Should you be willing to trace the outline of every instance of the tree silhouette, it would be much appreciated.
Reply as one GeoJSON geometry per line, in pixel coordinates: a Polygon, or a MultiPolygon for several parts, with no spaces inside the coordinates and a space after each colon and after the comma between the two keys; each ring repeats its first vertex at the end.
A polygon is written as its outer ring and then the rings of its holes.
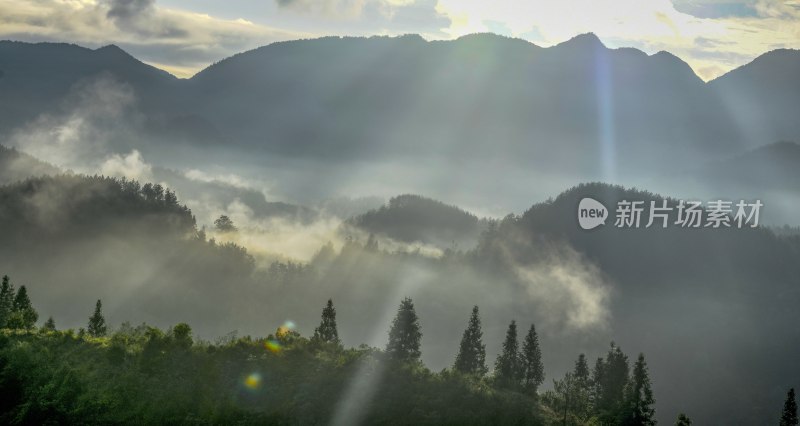
{"type": "Polygon", "coordinates": [[[591,382],[590,371],[585,354],[581,353],[576,361],[573,373],[576,391],[576,398],[574,402],[575,412],[578,416],[583,417],[587,416],[589,413],[590,404],[591,382]]]}
{"type": "Polygon", "coordinates": [[[791,388],[788,392],[780,420],[780,426],[798,426],[798,418],[797,405],[794,388],[791,388]]]}
{"type": "Polygon", "coordinates": [[[542,356],[537,334],[534,325],[532,324],[526,337],[521,354],[521,371],[523,383],[523,387],[528,394],[536,395],[539,386],[544,382],[544,369],[541,357],[542,356]]]}
{"type": "Polygon", "coordinates": [[[38,314],[34,309],[28,296],[26,287],[23,284],[17,291],[17,293],[13,300],[11,314],[9,317],[7,324],[8,328],[17,329],[30,329],[34,327],[36,322],[38,319],[38,314]]]}
{"type": "Polygon", "coordinates": [[[559,413],[562,418],[562,424],[567,425],[570,412],[574,405],[576,393],[576,382],[573,373],[568,372],[562,380],[554,380],[554,390],[556,394],[559,397],[561,405],[559,408],[559,413]]]}
{"type": "Polygon", "coordinates": [[[0,328],[6,328],[13,310],[13,304],[15,292],[14,288],[10,281],[9,277],[6,274],[2,279],[2,284],[0,287],[0,328]]]}
{"type": "Polygon", "coordinates": [[[315,329],[313,339],[316,341],[325,343],[340,344],[340,340],[338,334],[336,319],[336,312],[331,299],[329,299],[326,306],[322,309],[321,321],[320,325],[315,329]]]}
{"type": "Polygon", "coordinates": [[[175,342],[179,347],[185,348],[189,348],[193,345],[192,332],[191,327],[185,323],[179,323],[174,326],[172,330],[172,336],[175,342]]]}
{"type": "Polygon", "coordinates": [[[625,388],[627,384],[629,375],[629,363],[627,357],[613,341],[605,360],[599,359],[594,373],[595,395],[595,406],[601,417],[611,422],[618,412],[624,400],[625,388]]]}
{"type": "Polygon", "coordinates": [[[53,318],[51,315],[44,324],[42,328],[43,330],[48,331],[55,331],[56,329],[55,323],[53,318]]]}
{"type": "Polygon", "coordinates": [[[95,310],[93,314],[89,319],[87,330],[90,336],[95,337],[100,337],[105,336],[107,329],[104,317],[102,313],[102,305],[100,300],[98,299],[96,303],[95,310]]]}
{"type": "Polygon", "coordinates": [[[393,322],[389,334],[389,341],[386,350],[390,357],[397,360],[408,361],[418,361],[421,355],[420,347],[422,334],[412,299],[405,297],[400,305],[397,314],[393,322]]]}
{"type": "Polygon", "coordinates": [[[513,319],[508,328],[505,340],[502,347],[502,352],[498,357],[495,364],[495,377],[499,385],[503,387],[515,388],[519,385],[521,377],[520,361],[517,334],[517,328],[516,323],[513,319]]]}
{"type": "Polygon", "coordinates": [[[454,369],[463,373],[474,374],[481,376],[485,375],[488,371],[485,359],[485,346],[482,341],[482,332],[478,306],[474,306],[469,320],[467,329],[464,331],[460,345],[459,351],[455,360],[454,369]]]}
{"type": "Polygon", "coordinates": [[[634,367],[632,377],[625,390],[625,401],[620,423],[621,425],[638,426],[652,426],[656,425],[654,403],[655,403],[644,355],[640,353],[634,367]]]}
{"type": "Polygon", "coordinates": [[[690,426],[692,425],[692,421],[686,414],[682,413],[680,413],[676,421],[675,426],[690,426]]]}
{"type": "Polygon", "coordinates": [[[229,217],[225,215],[221,215],[219,218],[214,221],[214,225],[219,232],[235,232],[239,229],[233,224],[233,221],[229,217]]]}

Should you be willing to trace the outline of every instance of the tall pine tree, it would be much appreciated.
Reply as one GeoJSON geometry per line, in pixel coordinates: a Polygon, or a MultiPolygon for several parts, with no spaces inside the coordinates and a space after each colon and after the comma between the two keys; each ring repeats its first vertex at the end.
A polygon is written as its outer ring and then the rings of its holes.
{"type": "Polygon", "coordinates": [[[625,392],[625,388],[628,382],[629,372],[630,368],[628,358],[615,343],[612,342],[608,353],[604,361],[599,360],[594,374],[595,388],[595,408],[603,421],[612,422],[616,417],[624,401],[625,392]]]}
{"type": "Polygon", "coordinates": [[[26,287],[23,285],[18,289],[16,294],[12,303],[12,309],[7,324],[7,328],[18,329],[30,329],[34,327],[36,322],[38,319],[38,314],[34,309],[28,296],[26,287]]]}
{"type": "Polygon", "coordinates": [[[655,418],[654,399],[644,355],[640,353],[636,363],[635,363],[632,376],[625,390],[625,399],[623,407],[620,414],[620,420],[619,424],[623,426],[655,426],[656,422],[655,418]]]}
{"type": "Polygon", "coordinates": [[[386,350],[390,357],[396,360],[405,361],[418,361],[421,355],[420,347],[422,335],[418,318],[416,314],[413,302],[410,298],[406,297],[400,304],[397,315],[393,321],[389,334],[389,340],[386,350]]]}
{"type": "Polygon", "coordinates": [[[517,388],[521,380],[521,374],[519,350],[516,321],[512,320],[508,328],[506,336],[502,348],[502,352],[498,357],[495,364],[495,378],[499,386],[510,388],[517,388]]]}
{"type": "Polygon", "coordinates": [[[102,307],[101,300],[97,299],[95,310],[93,314],[89,319],[87,330],[91,337],[100,337],[105,336],[107,329],[104,317],[102,313],[102,307]]]}
{"type": "Polygon", "coordinates": [[[467,329],[464,331],[460,345],[459,351],[455,360],[454,369],[463,373],[474,374],[481,376],[485,375],[488,371],[485,359],[485,346],[482,341],[482,332],[478,306],[474,306],[469,321],[467,329]]]}
{"type": "Polygon", "coordinates": [[[680,413],[676,421],[675,426],[690,426],[692,425],[692,421],[686,414],[682,413],[680,413]]]}
{"type": "Polygon", "coordinates": [[[577,360],[572,374],[575,382],[575,395],[574,408],[575,414],[581,418],[586,418],[589,414],[591,395],[591,380],[589,367],[586,358],[585,354],[580,354],[578,360],[577,360]]]}
{"type": "Polygon", "coordinates": [[[534,395],[544,380],[544,369],[541,357],[542,356],[537,334],[534,325],[532,324],[526,337],[521,354],[521,371],[523,388],[530,394],[534,395]]]}
{"type": "Polygon", "coordinates": [[[321,321],[320,325],[315,329],[313,339],[315,341],[325,343],[340,344],[336,321],[336,312],[331,299],[329,299],[325,308],[322,309],[321,321]]]}
{"type": "Polygon", "coordinates": [[[12,314],[15,291],[13,286],[10,282],[8,275],[2,277],[2,285],[0,285],[0,328],[6,328],[11,315],[12,314]]]}
{"type": "Polygon", "coordinates": [[[780,421],[780,426],[798,426],[798,416],[797,405],[794,388],[791,388],[788,392],[784,407],[780,421]]]}

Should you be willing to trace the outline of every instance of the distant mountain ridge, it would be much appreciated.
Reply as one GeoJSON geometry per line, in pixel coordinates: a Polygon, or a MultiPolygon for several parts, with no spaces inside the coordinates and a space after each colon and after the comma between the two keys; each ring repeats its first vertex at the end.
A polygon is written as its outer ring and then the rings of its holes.
{"type": "Polygon", "coordinates": [[[800,52],[789,50],[772,51],[708,84],[699,79],[685,62],[664,51],[650,56],[633,48],[607,49],[594,34],[584,34],[550,48],[491,34],[474,34],[451,41],[426,41],[418,36],[355,38],[332,37],[275,43],[221,60],[185,81],[138,61],[114,45],[94,50],[63,44],[0,42],[0,92],[10,95],[0,98],[0,132],[30,120],[53,105],[77,82],[106,72],[131,87],[152,131],[161,135],[166,142],[181,139],[202,147],[211,141],[248,154],[341,161],[354,155],[367,160],[411,154],[429,157],[450,156],[472,159],[496,158],[549,170],[600,174],[597,158],[610,155],[627,170],[661,168],[668,162],[684,162],[695,156],[699,163],[717,158],[720,151],[738,151],[774,140],[800,139],[800,126],[791,112],[800,106],[800,83],[790,77],[800,73],[800,52]]]}
{"type": "Polygon", "coordinates": [[[455,247],[465,249],[474,246],[488,222],[455,206],[448,205],[442,202],[416,195],[405,194],[391,198],[387,204],[350,219],[348,223],[367,232],[389,237],[398,241],[409,243],[419,242],[436,245],[444,249],[455,247]]]}

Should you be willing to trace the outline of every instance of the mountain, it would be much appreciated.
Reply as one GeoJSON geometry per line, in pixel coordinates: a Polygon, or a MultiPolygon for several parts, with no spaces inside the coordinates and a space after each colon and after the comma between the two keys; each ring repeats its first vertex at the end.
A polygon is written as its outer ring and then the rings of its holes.
{"type": "Polygon", "coordinates": [[[737,130],[756,143],[760,137],[762,141],[800,140],[800,124],[797,119],[787,112],[800,110],[800,83],[796,77],[800,71],[800,51],[791,49],[778,49],[759,56],[754,60],[710,82],[708,86],[720,98],[732,117],[737,130]]]}
{"type": "Polygon", "coordinates": [[[352,225],[369,233],[385,236],[400,241],[408,243],[419,242],[436,245],[443,249],[456,247],[467,248],[474,246],[482,230],[486,229],[486,221],[480,220],[474,215],[455,206],[447,205],[441,202],[420,196],[407,194],[391,198],[387,204],[355,217],[348,221],[352,225]]]}
{"type": "Polygon", "coordinates": [[[86,298],[112,299],[112,294],[126,294],[108,306],[109,311],[131,316],[135,313],[144,320],[158,322],[186,315],[196,317],[198,324],[211,324],[201,316],[225,315],[229,308],[224,301],[228,289],[251,284],[254,260],[244,249],[232,244],[218,244],[197,231],[192,211],[179,203],[174,193],[162,186],[97,176],[60,175],[33,178],[0,187],[0,269],[26,283],[33,283],[39,299],[39,308],[56,317],[69,318],[76,301],[86,298]]]}
{"type": "Polygon", "coordinates": [[[665,53],[649,56],[634,49],[608,49],[593,35],[584,35],[545,50],[530,43],[490,34],[478,34],[451,41],[427,42],[419,37],[326,38],[274,44],[234,56],[209,67],[188,81],[189,93],[213,97],[216,102],[191,101],[197,114],[206,117],[234,140],[282,155],[332,159],[350,158],[384,158],[412,152],[427,156],[454,156],[458,158],[502,158],[513,164],[530,164],[549,170],[555,163],[579,173],[597,171],[604,132],[610,131],[616,142],[612,153],[635,168],[661,164],[687,150],[705,155],[722,146],[738,141],[723,110],[704,88],[704,84],[680,59],[665,53]]]}
{"type": "Polygon", "coordinates": [[[58,168],[17,150],[0,145],[0,185],[10,183],[15,181],[38,176],[58,174],[62,172],[58,168]]]}
{"type": "Polygon", "coordinates": [[[610,328],[621,345],[629,345],[635,341],[647,355],[662,418],[669,418],[681,410],[691,413],[698,423],[759,424],[771,416],[772,405],[780,402],[788,377],[799,377],[800,371],[792,360],[800,356],[800,334],[794,326],[800,318],[796,307],[800,299],[797,284],[800,268],[796,260],[800,254],[800,239],[796,236],[779,236],[766,229],[753,228],[683,228],[675,224],[676,210],[670,212],[670,227],[645,227],[651,200],[659,206],[664,202],[675,210],[678,200],[645,191],[594,183],[579,185],[560,194],[551,201],[534,205],[520,216],[508,216],[489,232],[476,249],[475,258],[501,270],[519,268],[526,269],[554,257],[548,247],[557,247],[556,258],[564,262],[560,273],[569,272],[570,247],[599,268],[593,275],[605,277],[612,283],[610,328]],[[591,231],[583,231],[577,224],[577,206],[585,196],[602,202],[613,215],[619,200],[644,201],[645,208],[640,228],[617,228],[612,217],[602,226],[591,231]]]}
{"type": "Polygon", "coordinates": [[[793,142],[784,141],[771,144],[748,151],[730,158],[724,159],[709,163],[699,173],[700,178],[708,182],[714,182],[721,187],[728,185],[745,188],[751,193],[760,193],[764,194],[771,191],[783,191],[796,192],[800,185],[800,144],[793,142]]]}
{"type": "Polygon", "coordinates": [[[6,131],[45,112],[53,111],[74,86],[103,75],[110,75],[121,83],[129,85],[141,103],[143,108],[150,109],[160,108],[169,103],[177,79],[168,73],[140,62],[115,45],[111,45],[93,50],[70,44],[56,43],[39,43],[33,44],[9,41],[0,41],[0,90],[4,95],[0,107],[0,130],[6,131]]]}
{"type": "Polygon", "coordinates": [[[0,90],[10,95],[0,100],[1,128],[7,130],[57,106],[75,84],[105,73],[133,89],[148,133],[139,139],[140,146],[159,138],[149,149],[157,155],[179,141],[201,149],[212,143],[233,157],[282,167],[289,161],[325,162],[326,166],[348,168],[348,161],[395,161],[399,158],[454,159],[471,167],[502,162],[506,168],[535,168],[539,173],[602,179],[612,169],[620,179],[669,169],[671,164],[699,164],[719,158],[720,153],[755,147],[758,141],[773,140],[776,132],[789,141],[800,136],[791,115],[800,100],[791,72],[800,60],[797,51],[775,51],[706,85],[684,61],[664,51],[650,56],[633,48],[609,49],[590,33],[549,48],[491,34],[476,34],[449,41],[426,41],[419,36],[355,38],[332,37],[276,43],[224,59],[187,80],[180,80],[138,61],[114,46],[93,50],[62,44],[0,43],[0,90]]]}

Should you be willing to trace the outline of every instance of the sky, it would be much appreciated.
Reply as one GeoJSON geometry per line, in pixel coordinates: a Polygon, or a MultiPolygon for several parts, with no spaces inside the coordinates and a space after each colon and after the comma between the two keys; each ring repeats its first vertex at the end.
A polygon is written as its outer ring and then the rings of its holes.
{"type": "Polygon", "coordinates": [[[189,77],[209,65],[236,53],[279,41],[334,35],[345,36],[397,35],[415,33],[429,40],[454,39],[469,33],[490,32],[523,39],[544,47],[555,45],[582,33],[593,32],[610,48],[635,47],[650,54],[665,50],[683,58],[703,80],[710,80],[750,61],[761,54],[779,48],[800,48],[800,0],[398,0],[164,0],[0,0],[0,39],[35,42],[44,41],[69,42],[93,48],[115,43],[141,60],[182,77],[189,77]]]}

